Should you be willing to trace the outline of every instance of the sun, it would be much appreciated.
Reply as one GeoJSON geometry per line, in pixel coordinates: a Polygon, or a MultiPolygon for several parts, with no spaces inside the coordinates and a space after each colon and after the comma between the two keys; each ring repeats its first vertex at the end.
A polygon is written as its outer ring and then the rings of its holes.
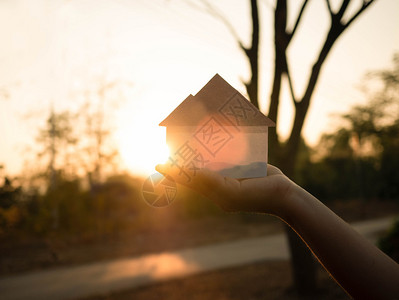
{"type": "Polygon", "coordinates": [[[140,175],[147,176],[156,172],[155,167],[157,164],[166,162],[169,156],[169,149],[166,143],[166,132],[164,128],[149,122],[144,119],[132,121],[132,125],[120,130],[120,138],[118,139],[119,149],[123,163],[131,172],[140,175]]]}
{"type": "Polygon", "coordinates": [[[125,138],[119,142],[121,156],[124,163],[131,172],[141,175],[150,175],[155,172],[155,167],[157,164],[166,162],[169,156],[169,150],[166,144],[165,137],[164,128],[145,127],[139,128],[129,133],[123,135],[129,138],[125,138]]]}
{"type": "MultiPolygon", "coordinates": [[[[161,121],[168,116],[192,90],[196,90],[196,86],[205,80],[201,77],[179,78],[176,85],[176,79],[170,73],[166,73],[162,76],[163,80],[156,80],[148,75],[148,85],[137,89],[128,99],[128,101],[121,107],[117,113],[117,126],[115,134],[117,144],[121,157],[123,165],[132,173],[143,176],[148,176],[156,172],[154,167],[158,164],[167,162],[169,155],[169,149],[166,143],[166,128],[158,126],[161,121]]],[[[171,69],[166,67],[159,67],[158,76],[162,71],[171,69]]]]}
{"type": "Polygon", "coordinates": [[[148,176],[156,172],[155,167],[157,164],[166,162],[169,156],[169,149],[166,143],[166,128],[158,126],[168,110],[168,108],[163,108],[159,103],[151,105],[151,102],[142,101],[147,105],[130,107],[128,106],[119,112],[118,117],[118,124],[116,134],[117,145],[120,153],[123,165],[131,172],[137,175],[144,176],[148,176]]]}

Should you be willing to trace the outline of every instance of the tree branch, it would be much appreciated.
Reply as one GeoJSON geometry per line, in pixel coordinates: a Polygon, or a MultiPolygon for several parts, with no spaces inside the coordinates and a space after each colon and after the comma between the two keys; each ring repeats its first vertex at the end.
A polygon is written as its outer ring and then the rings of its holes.
{"type": "Polygon", "coordinates": [[[299,144],[301,132],[314,90],[323,64],[334,44],[337,39],[353,20],[357,18],[374,0],[367,1],[369,2],[364,2],[362,6],[359,10],[346,24],[342,24],[336,15],[333,17],[330,29],[323,46],[315,63],[312,68],[305,92],[301,99],[297,104],[293,127],[287,143],[287,153],[296,153],[299,144]]]}
{"type": "Polygon", "coordinates": [[[288,66],[288,63],[286,63],[286,74],[288,81],[291,95],[294,105],[297,106],[298,102],[295,96],[295,94],[292,81],[288,66]]]}
{"type": "Polygon", "coordinates": [[[329,0],[326,0],[327,6],[331,17],[332,17],[336,14],[332,11],[331,5],[329,0]]]}
{"type": "Polygon", "coordinates": [[[290,34],[288,35],[290,36],[289,39],[291,39],[295,33],[297,28],[298,28],[298,26],[302,17],[304,10],[308,2],[308,0],[305,0],[302,5],[301,9],[296,20],[296,22],[290,34]]]}
{"type": "Polygon", "coordinates": [[[287,0],[279,0],[276,5],[275,14],[274,26],[275,34],[275,39],[276,49],[278,52],[285,53],[289,43],[289,39],[290,37],[286,30],[287,24],[287,0]]]}
{"type": "Polygon", "coordinates": [[[344,0],[342,3],[342,4],[337,14],[336,15],[339,21],[340,20],[341,20],[350,2],[350,0],[344,0]]]}
{"type": "Polygon", "coordinates": [[[252,25],[253,29],[252,38],[252,44],[251,49],[258,51],[259,45],[259,34],[260,30],[259,21],[259,13],[258,11],[257,0],[251,0],[251,7],[252,25]]]}
{"type": "Polygon", "coordinates": [[[248,49],[243,48],[247,57],[249,61],[252,75],[249,81],[244,83],[246,87],[250,100],[255,106],[259,108],[258,97],[259,65],[258,61],[259,43],[260,26],[259,21],[259,15],[257,3],[257,0],[250,0],[251,8],[252,30],[253,28],[252,35],[252,40],[251,45],[248,49]]]}
{"type": "Polygon", "coordinates": [[[373,3],[374,1],[375,0],[371,0],[369,1],[363,1],[363,5],[362,6],[348,21],[348,22],[343,25],[344,29],[348,27],[363,11],[369,7],[369,5],[373,3]]]}

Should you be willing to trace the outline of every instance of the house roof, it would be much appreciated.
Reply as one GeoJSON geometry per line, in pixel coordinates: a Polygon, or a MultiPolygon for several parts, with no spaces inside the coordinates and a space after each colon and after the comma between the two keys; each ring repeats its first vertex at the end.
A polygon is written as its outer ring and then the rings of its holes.
{"type": "Polygon", "coordinates": [[[190,95],[165,118],[159,125],[162,126],[196,126],[211,116],[217,118],[220,123],[227,126],[275,126],[274,122],[264,115],[249,101],[241,94],[223,79],[220,75],[216,74],[195,96],[190,95]]]}

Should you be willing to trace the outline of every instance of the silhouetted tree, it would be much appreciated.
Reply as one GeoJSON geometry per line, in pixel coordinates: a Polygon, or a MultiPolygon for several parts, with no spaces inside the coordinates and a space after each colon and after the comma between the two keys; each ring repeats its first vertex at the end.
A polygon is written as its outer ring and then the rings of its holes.
{"type": "MultiPolygon", "coordinates": [[[[333,8],[329,0],[326,0],[326,8],[330,17],[330,26],[321,48],[311,68],[310,75],[304,89],[304,93],[299,96],[295,90],[290,70],[291,69],[287,53],[288,48],[296,33],[302,20],[304,12],[309,1],[303,1],[297,14],[292,28],[288,28],[288,7],[287,0],[277,0],[274,9],[274,53],[275,59],[274,74],[270,98],[268,116],[278,124],[279,119],[278,112],[281,96],[282,81],[285,77],[288,81],[291,96],[295,109],[295,114],[293,124],[289,138],[284,143],[280,141],[277,131],[273,129],[269,130],[269,139],[271,162],[275,163],[290,177],[294,176],[302,130],[312,97],[321,72],[322,66],[335,43],[344,31],[375,1],[371,0],[364,0],[359,7],[352,15],[348,16],[348,7],[352,0],[343,0],[337,9],[333,8]]],[[[249,0],[251,9],[252,29],[252,35],[250,46],[246,47],[235,32],[234,27],[227,19],[206,0],[200,0],[209,12],[221,20],[227,27],[237,40],[239,46],[245,54],[249,62],[251,70],[251,79],[245,83],[251,102],[259,107],[258,85],[259,75],[259,37],[261,33],[259,18],[259,12],[257,0],[249,0]]],[[[295,233],[289,229],[287,230],[291,252],[296,287],[300,294],[305,294],[314,291],[316,285],[314,264],[310,252],[295,233]]]]}

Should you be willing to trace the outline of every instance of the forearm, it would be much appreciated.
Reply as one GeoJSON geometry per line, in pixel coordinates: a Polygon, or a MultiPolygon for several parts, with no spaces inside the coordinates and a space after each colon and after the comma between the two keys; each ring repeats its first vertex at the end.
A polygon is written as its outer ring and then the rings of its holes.
{"type": "Polygon", "coordinates": [[[356,299],[394,299],[399,296],[399,268],[397,264],[355,231],[350,226],[314,197],[300,187],[295,185],[284,200],[277,214],[297,232],[327,270],[350,295],[356,299]]]}
{"type": "Polygon", "coordinates": [[[200,170],[194,178],[188,183],[180,177],[179,168],[173,168],[160,164],[156,169],[161,173],[170,175],[177,181],[207,196],[226,211],[245,211],[269,213],[280,217],[294,229],[314,253],[327,270],[346,291],[353,297],[357,299],[399,299],[399,268],[397,264],[356,232],[346,223],[314,197],[288,179],[278,168],[268,165],[268,177],[238,180],[221,176],[217,173],[204,169],[200,170]]]}

